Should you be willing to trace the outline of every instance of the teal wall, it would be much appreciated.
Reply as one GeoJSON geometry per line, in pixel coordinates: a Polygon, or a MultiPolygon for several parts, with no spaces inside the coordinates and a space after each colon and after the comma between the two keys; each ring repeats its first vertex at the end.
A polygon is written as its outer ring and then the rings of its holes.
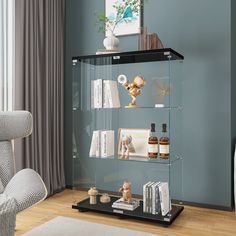
{"type": "MultiPolygon", "coordinates": [[[[235,35],[235,31],[231,24],[231,9],[236,7],[231,5],[231,0],[148,0],[144,10],[144,25],[148,27],[150,32],[157,32],[166,47],[171,47],[185,56],[183,72],[183,101],[184,105],[183,118],[183,138],[184,148],[183,177],[183,200],[190,202],[213,205],[224,207],[232,207],[232,193],[231,189],[232,181],[232,142],[236,135],[234,122],[235,118],[235,96],[230,91],[236,88],[235,79],[235,70],[231,72],[231,66],[234,62],[231,56],[231,41],[235,35]]],[[[66,58],[65,101],[65,154],[66,178],[68,186],[72,184],[71,153],[71,67],[71,57],[84,54],[94,54],[97,48],[101,48],[104,35],[96,32],[94,11],[104,10],[104,0],[66,0],[66,58]]],[[[137,36],[120,37],[120,48],[124,51],[137,50],[137,36]]]]}

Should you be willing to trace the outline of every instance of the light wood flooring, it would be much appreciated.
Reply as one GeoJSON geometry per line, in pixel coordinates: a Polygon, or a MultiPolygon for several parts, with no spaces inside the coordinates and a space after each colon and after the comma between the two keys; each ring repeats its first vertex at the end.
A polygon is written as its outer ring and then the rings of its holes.
{"type": "Polygon", "coordinates": [[[214,235],[215,236],[236,236],[236,216],[234,212],[229,212],[206,209],[186,206],[184,210],[181,214],[171,226],[167,228],[162,226],[151,223],[133,220],[119,219],[115,217],[89,212],[81,213],[71,208],[72,203],[81,200],[87,196],[86,192],[77,192],[70,190],[65,190],[63,193],[57,194],[41,203],[17,215],[16,236],[21,235],[29,230],[46,222],[58,216],[63,216],[75,218],[88,221],[106,224],[136,230],[148,232],[161,235],[162,236],[181,236],[185,235],[208,236],[214,235]]]}

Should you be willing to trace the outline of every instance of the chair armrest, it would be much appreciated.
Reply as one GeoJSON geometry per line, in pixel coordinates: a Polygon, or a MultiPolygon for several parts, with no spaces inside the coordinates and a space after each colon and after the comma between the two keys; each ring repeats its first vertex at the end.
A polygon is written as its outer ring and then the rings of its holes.
{"type": "Polygon", "coordinates": [[[16,173],[16,174],[10,181],[6,187],[4,191],[4,194],[6,194],[11,197],[14,197],[16,201],[17,205],[17,212],[19,212],[32,206],[42,201],[46,198],[47,194],[47,190],[43,181],[39,175],[38,173],[31,169],[24,169],[16,173]]]}

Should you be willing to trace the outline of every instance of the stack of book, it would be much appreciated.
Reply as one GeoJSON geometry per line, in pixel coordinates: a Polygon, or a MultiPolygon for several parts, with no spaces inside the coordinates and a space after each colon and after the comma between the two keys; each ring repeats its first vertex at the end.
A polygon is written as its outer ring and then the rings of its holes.
{"type": "Polygon", "coordinates": [[[119,53],[120,53],[120,50],[118,49],[113,50],[103,49],[97,49],[96,55],[106,54],[119,53]]]}
{"type": "Polygon", "coordinates": [[[120,102],[118,89],[117,82],[112,80],[108,80],[96,79],[98,80],[93,80],[91,83],[91,107],[92,109],[103,108],[119,108],[120,106],[120,102]]]}
{"type": "Polygon", "coordinates": [[[120,209],[133,211],[134,210],[138,207],[139,207],[139,201],[134,199],[131,199],[133,200],[129,203],[125,201],[124,202],[122,198],[121,198],[119,199],[112,204],[112,208],[115,208],[120,209]]]}
{"type": "Polygon", "coordinates": [[[94,131],[93,132],[92,138],[89,155],[91,157],[107,157],[114,156],[114,130],[96,130],[94,131]]]}
{"type": "Polygon", "coordinates": [[[147,182],[143,187],[143,212],[148,213],[160,215],[165,216],[169,211],[170,213],[171,208],[168,183],[166,182],[147,182]]]}

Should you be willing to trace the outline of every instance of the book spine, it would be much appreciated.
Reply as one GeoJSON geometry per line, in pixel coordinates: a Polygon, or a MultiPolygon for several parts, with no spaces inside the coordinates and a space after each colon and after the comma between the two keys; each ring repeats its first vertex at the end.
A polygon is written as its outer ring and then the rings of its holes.
{"type": "Polygon", "coordinates": [[[127,207],[117,206],[113,206],[112,204],[112,208],[122,209],[125,210],[129,210],[131,211],[135,210],[138,206],[132,207],[133,208],[127,207]]]}
{"type": "Polygon", "coordinates": [[[101,150],[100,145],[100,131],[95,131],[95,135],[96,145],[96,153],[95,151],[96,157],[100,157],[100,148],[101,150]]]}
{"type": "Polygon", "coordinates": [[[143,187],[143,212],[148,213],[149,211],[149,204],[150,206],[149,199],[150,201],[149,196],[149,186],[153,183],[149,181],[149,182],[146,183],[143,187]]]}
{"type": "Polygon", "coordinates": [[[165,216],[170,210],[170,202],[168,188],[168,183],[161,183],[159,188],[160,196],[161,210],[162,216],[165,216]]]}
{"type": "Polygon", "coordinates": [[[146,207],[146,211],[148,214],[149,210],[149,185],[147,185],[146,190],[146,205],[147,203],[146,207]]]}
{"type": "Polygon", "coordinates": [[[143,212],[146,212],[146,186],[148,184],[143,185],[143,212]]]}
{"type": "Polygon", "coordinates": [[[108,80],[107,83],[107,97],[108,103],[110,108],[113,108],[112,94],[111,87],[111,81],[108,80]]]}
{"type": "Polygon", "coordinates": [[[156,201],[155,205],[156,209],[155,208],[156,214],[161,214],[161,208],[160,201],[159,186],[160,183],[158,183],[155,189],[156,195],[156,197],[155,201],[156,201]]]}
{"type": "Polygon", "coordinates": [[[159,189],[160,195],[160,199],[161,211],[161,215],[164,216],[165,216],[165,207],[164,203],[163,194],[162,184],[161,184],[159,189]]]}
{"type": "Polygon", "coordinates": [[[114,142],[114,130],[104,130],[106,131],[101,131],[101,157],[105,157],[114,156],[114,148],[115,150],[114,145],[115,145],[114,142]]]}
{"type": "Polygon", "coordinates": [[[150,208],[149,213],[152,213],[153,206],[152,203],[153,198],[152,197],[152,186],[154,185],[151,185],[150,188],[150,208]]]}
{"type": "Polygon", "coordinates": [[[156,183],[153,185],[152,186],[152,214],[156,215],[155,214],[155,205],[156,193],[155,189],[156,183]]]}
{"type": "Polygon", "coordinates": [[[95,131],[93,131],[92,139],[91,142],[89,156],[91,157],[96,156],[96,138],[95,131]]]}
{"type": "Polygon", "coordinates": [[[151,201],[150,192],[150,183],[147,188],[148,190],[148,196],[147,201],[148,203],[147,212],[150,213],[151,205],[150,199],[151,201]]]}
{"type": "Polygon", "coordinates": [[[95,88],[95,82],[93,79],[91,82],[91,109],[94,109],[95,107],[94,100],[95,102],[95,90],[94,92],[95,88]]]}
{"type": "Polygon", "coordinates": [[[98,108],[102,108],[103,104],[103,81],[100,79],[96,80],[95,79],[92,83],[91,90],[93,87],[93,95],[90,97],[93,97],[93,101],[95,102],[91,102],[91,104],[95,109],[98,108]]]}
{"type": "Polygon", "coordinates": [[[103,81],[104,87],[104,104],[106,104],[106,108],[119,108],[120,106],[120,102],[118,89],[117,82],[115,81],[109,80],[105,80],[103,81]]]}
{"type": "Polygon", "coordinates": [[[103,82],[100,78],[98,81],[98,108],[102,108],[103,104],[103,82]]]}
{"type": "Polygon", "coordinates": [[[99,98],[98,91],[98,82],[99,81],[95,80],[93,82],[94,98],[94,102],[93,102],[95,110],[97,107],[98,109],[98,96],[99,98]]]}
{"type": "Polygon", "coordinates": [[[112,94],[111,92],[112,102],[112,106],[115,108],[120,108],[120,100],[119,95],[118,86],[116,81],[112,81],[111,86],[112,94]]]}
{"type": "Polygon", "coordinates": [[[110,130],[108,133],[107,142],[107,150],[108,150],[107,152],[108,156],[114,156],[115,152],[115,139],[114,141],[115,137],[115,133],[114,130],[110,130]]]}
{"type": "Polygon", "coordinates": [[[103,108],[110,108],[110,107],[108,99],[108,86],[106,81],[104,79],[103,84],[103,108]]]}
{"type": "Polygon", "coordinates": [[[107,131],[101,131],[101,157],[107,157],[107,131]]]}

